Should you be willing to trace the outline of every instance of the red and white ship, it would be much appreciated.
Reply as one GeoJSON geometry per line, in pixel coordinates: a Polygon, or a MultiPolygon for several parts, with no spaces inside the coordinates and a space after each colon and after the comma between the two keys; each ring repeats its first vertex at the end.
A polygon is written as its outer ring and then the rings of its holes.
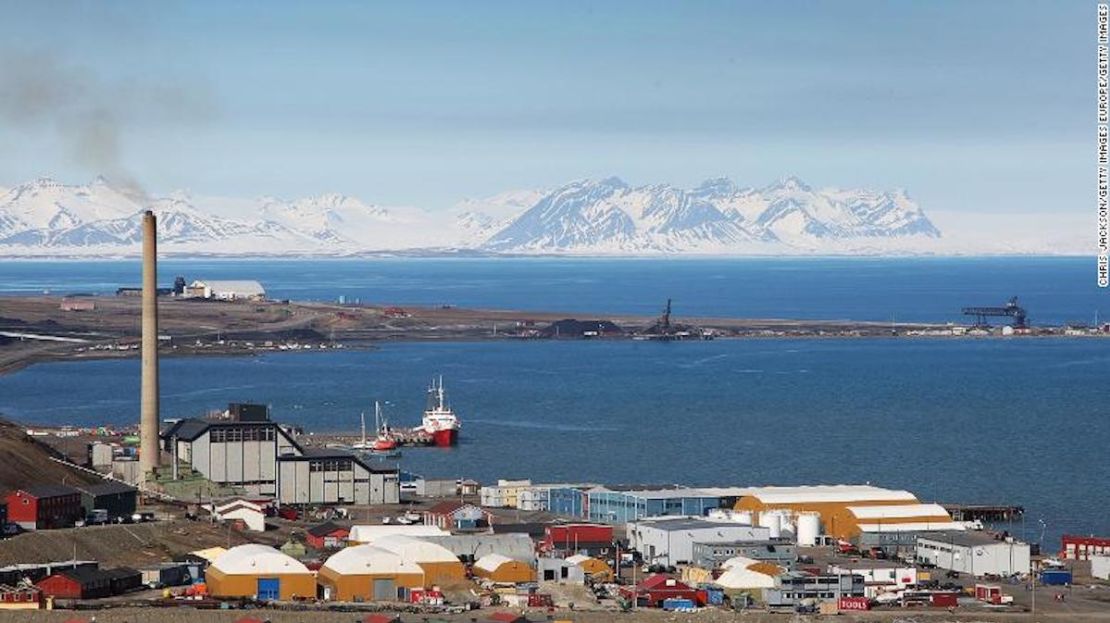
{"type": "Polygon", "coordinates": [[[453,446],[457,443],[459,430],[461,425],[456,415],[447,403],[442,377],[429,386],[427,407],[424,413],[421,427],[422,431],[431,436],[432,445],[443,447],[453,446]]]}

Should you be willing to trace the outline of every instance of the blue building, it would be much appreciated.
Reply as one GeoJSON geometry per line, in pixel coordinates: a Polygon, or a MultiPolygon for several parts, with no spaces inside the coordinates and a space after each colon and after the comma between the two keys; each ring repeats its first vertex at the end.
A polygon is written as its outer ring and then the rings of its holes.
{"type": "Polygon", "coordinates": [[[655,488],[634,487],[598,487],[587,491],[587,505],[586,518],[591,521],[611,524],[624,523],[646,517],[669,516],[704,516],[709,510],[721,507],[723,499],[719,492],[681,487],[655,488]]]}
{"type": "Polygon", "coordinates": [[[562,487],[558,488],[551,488],[548,492],[548,510],[556,514],[579,518],[586,518],[587,496],[585,489],[574,487],[562,487]]]}

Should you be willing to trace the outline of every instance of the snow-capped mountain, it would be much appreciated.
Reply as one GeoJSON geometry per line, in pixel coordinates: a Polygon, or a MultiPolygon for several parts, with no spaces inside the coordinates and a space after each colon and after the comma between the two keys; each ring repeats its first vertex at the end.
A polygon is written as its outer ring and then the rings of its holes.
{"type": "Polygon", "coordinates": [[[499,252],[530,253],[679,253],[683,252],[726,253],[835,250],[861,243],[873,247],[875,239],[939,239],[939,231],[904,191],[882,192],[863,190],[814,190],[795,178],[786,178],[765,188],[737,188],[729,179],[712,179],[691,190],[662,185],[632,187],[617,178],[577,181],[554,190],[487,240],[482,248],[499,252]]]}
{"type": "Polygon", "coordinates": [[[524,190],[506,192],[484,199],[467,199],[444,211],[434,212],[412,207],[384,207],[336,193],[291,200],[269,197],[243,199],[196,196],[180,191],[155,199],[100,178],[78,187],[41,178],[0,192],[0,256],[137,256],[141,242],[141,212],[151,208],[159,217],[159,249],[164,254],[273,255],[343,255],[367,252],[468,250],[489,253],[540,254],[723,254],[929,252],[941,233],[904,191],[813,189],[793,177],[762,188],[740,188],[725,178],[711,179],[690,190],[667,185],[631,186],[615,178],[576,181],[550,191],[524,190]]]}

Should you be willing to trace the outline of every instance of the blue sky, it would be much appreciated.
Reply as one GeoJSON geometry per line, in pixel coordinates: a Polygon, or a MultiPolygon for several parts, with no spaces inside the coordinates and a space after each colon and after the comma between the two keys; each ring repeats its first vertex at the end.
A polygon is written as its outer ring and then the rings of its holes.
{"type": "Polygon", "coordinates": [[[906,187],[926,210],[996,213],[1092,212],[1095,4],[1091,2],[551,2],[293,3],[267,2],[45,3],[0,1],[0,53],[11,64],[41,63],[79,85],[60,114],[71,114],[87,99],[106,111],[119,135],[118,162],[102,166],[79,154],[49,111],[30,117],[0,116],[0,186],[44,175],[82,183],[104,168],[118,168],[157,194],[184,187],[201,194],[295,196],[336,190],[380,203],[443,208],[458,200],[517,188],[550,187],[575,178],[617,175],[632,183],[692,184],[724,174],[743,184],[760,185],[793,173],[815,185],[906,187]]]}

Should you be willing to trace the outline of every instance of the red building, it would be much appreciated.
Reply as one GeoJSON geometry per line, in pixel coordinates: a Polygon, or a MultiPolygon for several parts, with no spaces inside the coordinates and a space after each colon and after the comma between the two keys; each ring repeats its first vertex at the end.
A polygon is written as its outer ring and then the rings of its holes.
{"type": "Polygon", "coordinates": [[[68,527],[72,527],[77,519],[82,518],[81,491],[64,485],[38,485],[7,493],[6,500],[8,511],[8,522],[17,524],[25,530],[50,529],[68,527]]]}
{"type": "Polygon", "coordinates": [[[325,522],[309,529],[306,534],[306,541],[309,546],[315,549],[336,549],[346,546],[350,531],[349,528],[341,526],[331,522],[325,522]]]}
{"type": "Polygon", "coordinates": [[[639,603],[648,607],[662,607],[663,601],[674,598],[691,600],[696,606],[706,606],[707,598],[706,592],[697,590],[678,580],[663,574],[656,574],[650,576],[634,587],[634,591],[627,588],[621,588],[622,594],[630,598],[634,595],[639,603]]]}
{"type": "Polygon", "coordinates": [[[1110,538],[1089,536],[1066,535],[1062,536],[1062,548],[1061,557],[1066,559],[1081,560],[1088,560],[1091,555],[1110,555],[1110,538]]]}
{"type": "Polygon", "coordinates": [[[63,571],[46,577],[39,581],[36,585],[44,595],[64,599],[93,599],[112,596],[111,577],[101,570],[83,568],[63,571]]]}
{"type": "Polygon", "coordinates": [[[594,556],[605,554],[613,547],[613,527],[609,525],[582,523],[553,525],[545,528],[544,540],[541,546],[542,551],[549,552],[556,552],[566,555],[572,555],[578,553],[594,556]]]}

